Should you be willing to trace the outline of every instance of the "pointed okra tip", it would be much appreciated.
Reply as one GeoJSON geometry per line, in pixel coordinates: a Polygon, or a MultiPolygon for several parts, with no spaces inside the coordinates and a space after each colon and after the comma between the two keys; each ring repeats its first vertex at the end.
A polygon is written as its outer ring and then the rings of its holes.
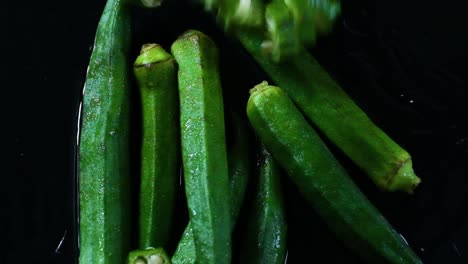
{"type": "Polygon", "coordinates": [[[165,51],[163,47],[157,44],[153,43],[147,43],[149,44],[144,44],[141,49],[140,54],[135,61],[134,65],[135,67],[144,66],[167,60],[173,57],[170,54],[165,51]]]}
{"type": "Polygon", "coordinates": [[[413,169],[411,157],[402,162],[397,172],[390,180],[387,185],[387,191],[395,191],[399,190],[404,191],[410,194],[412,194],[415,188],[420,184],[421,180],[415,173],[413,169]]]}

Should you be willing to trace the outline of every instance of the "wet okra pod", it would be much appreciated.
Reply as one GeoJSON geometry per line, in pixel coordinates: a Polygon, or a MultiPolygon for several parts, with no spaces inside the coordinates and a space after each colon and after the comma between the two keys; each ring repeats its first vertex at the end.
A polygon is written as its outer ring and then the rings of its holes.
{"type": "MultiPolygon", "coordinates": [[[[250,129],[238,115],[234,114],[232,117],[233,123],[233,138],[231,146],[228,153],[229,187],[229,198],[231,206],[231,232],[234,228],[242,205],[243,204],[248,182],[251,177],[254,160],[254,155],[252,155],[252,137],[250,129]]],[[[180,240],[176,251],[172,258],[172,262],[176,264],[192,264],[196,263],[196,257],[195,242],[193,237],[193,233],[190,222],[189,222],[180,240]]]]}
{"type": "Polygon", "coordinates": [[[255,59],[277,85],[281,87],[301,110],[309,120],[313,122],[329,140],[345,153],[348,157],[364,171],[380,189],[387,191],[404,191],[411,194],[420,181],[413,170],[411,157],[409,153],[395,142],[368,117],[349,96],[305,49],[301,48],[300,52],[293,59],[278,63],[274,62],[263,51],[262,47],[263,33],[257,30],[238,31],[236,35],[244,47],[255,59]]]}
{"type": "Polygon", "coordinates": [[[255,131],[268,150],[295,184],[303,196],[335,234],[349,248],[369,263],[418,264],[422,262],[401,237],[358,188],[315,131],[285,92],[281,89],[263,82],[252,89],[247,108],[248,118],[255,131]]]}
{"type": "Polygon", "coordinates": [[[79,158],[79,263],[86,264],[112,264],[124,262],[130,246],[130,220],[132,213],[130,206],[129,138],[130,78],[131,67],[128,62],[131,20],[130,11],[124,0],[108,0],[99,22],[84,89],[80,137],[79,158]]]}
{"type": "Polygon", "coordinates": [[[144,44],[134,64],[134,73],[140,93],[142,109],[142,116],[141,169],[141,174],[139,200],[139,248],[154,247],[166,247],[170,236],[173,219],[175,202],[175,192],[177,188],[179,176],[179,127],[178,118],[179,112],[177,78],[177,65],[174,59],[160,46],[156,44],[144,44]]]}
{"type": "Polygon", "coordinates": [[[199,31],[189,30],[182,34],[171,46],[172,53],[178,64],[178,82],[179,90],[181,143],[185,190],[189,212],[190,223],[195,243],[197,262],[207,264],[216,264],[231,263],[231,231],[230,206],[228,197],[229,193],[228,169],[226,147],[224,116],[224,109],[218,65],[218,51],[214,42],[207,36],[199,31]]]}

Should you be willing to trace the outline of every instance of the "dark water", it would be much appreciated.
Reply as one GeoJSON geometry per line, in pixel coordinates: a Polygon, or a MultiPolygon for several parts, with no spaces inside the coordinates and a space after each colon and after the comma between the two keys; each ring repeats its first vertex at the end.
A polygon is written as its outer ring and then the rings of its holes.
{"type": "MultiPolygon", "coordinates": [[[[370,199],[406,239],[425,263],[468,263],[468,216],[465,208],[468,201],[468,106],[468,81],[464,70],[468,54],[465,49],[468,45],[466,19],[461,6],[399,1],[355,1],[343,1],[343,14],[332,35],[322,39],[311,51],[376,123],[412,154],[415,170],[423,182],[412,196],[397,193],[385,194],[379,192],[351,162],[333,148],[338,158],[370,199]]],[[[4,198],[2,239],[9,246],[0,257],[0,262],[75,263],[77,256],[75,160],[78,106],[95,31],[105,1],[85,0],[69,8],[57,1],[39,2],[35,1],[7,2],[6,72],[7,85],[3,86],[2,95],[6,126],[2,127],[1,146],[4,163],[0,168],[4,198]]],[[[134,21],[134,55],[144,42],[155,41],[168,48],[177,35],[189,28],[199,29],[211,36],[219,46],[226,107],[243,112],[248,89],[267,77],[236,43],[225,37],[199,9],[188,8],[179,1],[165,7],[160,12],[138,11],[139,18],[134,21]]],[[[287,209],[290,222],[288,263],[303,263],[303,259],[328,259],[328,263],[360,263],[333,236],[321,221],[295,192],[295,186],[286,181],[291,206],[287,209]]]]}

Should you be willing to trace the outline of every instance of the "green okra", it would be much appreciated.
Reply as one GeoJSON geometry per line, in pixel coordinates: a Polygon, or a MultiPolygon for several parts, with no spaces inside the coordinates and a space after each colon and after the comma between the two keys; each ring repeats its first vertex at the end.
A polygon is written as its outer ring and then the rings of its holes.
{"type": "Polygon", "coordinates": [[[340,0],[283,0],[288,10],[294,18],[297,33],[302,42],[303,45],[306,46],[314,44],[319,33],[327,33],[331,31],[334,23],[341,11],[340,0]]]}
{"type": "Polygon", "coordinates": [[[274,63],[262,49],[262,42],[263,36],[262,32],[255,30],[238,31],[236,35],[245,48],[256,60],[276,84],[280,86],[291,98],[311,121],[321,130],[328,139],[340,149],[369,176],[380,189],[387,191],[403,191],[411,193],[421,181],[413,172],[411,155],[395,142],[370,119],[307,51],[303,48],[293,59],[279,63],[274,63]]]}
{"type": "Polygon", "coordinates": [[[229,0],[221,2],[217,15],[222,22],[226,30],[232,27],[261,27],[264,22],[264,4],[262,0],[251,0],[247,1],[239,0],[229,0]]]}
{"type": "Polygon", "coordinates": [[[175,60],[160,46],[156,44],[144,44],[134,64],[134,72],[140,92],[142,108],[142,122],[141,173],[139,203],[139,248],[154,247],[166,247],[169,239],[174,213],[175,193],[179,177],[179,130],[178,116],[179,112],[177,78],[177,65],[175,60]]]}
{"type": "Polygon", "coordinates": [[[266,23],[269,37],[269,41],[267,41],[262,44],[265,49],[271,53],[271,57],[273,61],[278,62],[289,58],[295,56],[300,49],[302,45],[298,36],[296,26],[292,16],[283,1],[284,0],[274,0],[268,4],[266,8],[265,15],[266,23]]]}
{"type": "Polygon", "coordinates": [[[128,61],[131,20],[129,9],[123,0],[108,0],[105,6],[97,28],[96,36],[87,74],[83,98],[79,152],[79,263],[86,264],[107,264],[124,263],[130,246],[130,220],[132,212],[130,207],[129,136],[130,83],[129,78],[130,68],[128,61]]]}
{"type": "Polygon", "coordinates": [[[287,243],[286,245],[287,227],[286,216],[282,186],[280,169],[277,163],[266,149],[262,146],[260,149],[257,175],[256,196],[250,212],[246,231],[241,242],[240,258],[243,263],[250,263],[254,264],[258,263],[281,264],[285,262],[287,243]]]}
{"type": "Polygon", "coordinates": [[[134,250],[129,253],[128,258],[128,264],[170,264],[172,263],[168,255],[163,247],[159,247],[155,248],[150,247],[142,250],[134,250]]]}
{"type": "MultiPolygon", "coordinates": [[[[233,230],[243,203],[248,182],[250,178],[251,170],[253,164],[254,158],[252,154],[251,147],[252,143],[250,139],[251,136],[249,132],[250,129],[238,115],[233,115],[233,143],[228,152],[229,186],[230,186],[229,193],[229,198],[231,205],[231,231],[233,230]]],[[[191,227],[190,222],[189,222],[183,234],[176,251],[172,258],[172,262],[176,264],[192,264],[196,263],[196,255],[195,244],[191,227]]]]}
{"type": "Polygon", "coordinates": [[[180,111],[181,144],[186,196],[189,210],[190,225],[194,238],[198,263],[211,264],[231,263],[231,232],[230,205],[226,195],[229,189],[224,119],[224,109],[218,65],[218,52],[215,43],[207,36],[199,31],[189,30],[180,36],[171,46],[171,51],[179,66],[178,75],[180,111]]]}
{"type": "Polygon", "coordinates": [[[349,248],[369,263],[392,263],[397,264],[422,262],[401,237],[358,188],[299,110],[284,91],[279,88],[263,82],[252,89],[247,108],[248,118],[258,136],[275,159],[286,172],[298,188],[301,193],[330,228],[349,248]]]}

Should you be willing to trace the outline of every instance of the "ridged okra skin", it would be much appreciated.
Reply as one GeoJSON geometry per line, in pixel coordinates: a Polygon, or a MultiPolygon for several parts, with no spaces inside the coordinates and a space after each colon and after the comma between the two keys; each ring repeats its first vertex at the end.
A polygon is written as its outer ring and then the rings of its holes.
{"type": "MultiPolygon", "coordinates": [[[[229,192],[231,208],[231,231],[234,230],[242,205],[243,204],[248,183],[253,173],[252,168],[255,161],[252,150],[253,140],[253,134],[251,130],[247,125],[245,120],[243,120],[237,114],[233,114],[232,118],[233,124],[233,138],[231,146],[228,150],[228,159],[229,181],[230,188],[229,192]]],[[[193,231],[189,222],[180,240],[177,248],[172,258],[172,262],[175,264],[192,264],[196,263],[196,253],[195,244],[193,236],[193,231]]]]}
{"type": "Polygon", "coordinates": [[[246,229],[244,236],[241,242],[240,258],[243,263],[250,263],[254,264],[259,263],[282,264],[285,262],[287,247],[287,223],[284,198],[281,179],[282,175],[278,163],[265,148],[264,146],[259,146],[259,160],[257,164],[255,198],[252,202],[253,206],[250,211],[246,229]]]}
{"type": "Polygon", "coordinates": [[[179,134],[179,116],[177,73],[177,65],[174,59],[158,44],[144,44],[142,49],[134,64],[134,72],[140,93],[142,108],[142,123],[141,162],[141,174],[139,204],[139,248],[156,247],[166,247],[171,234],[175,205],[175,196],[179,178],[179,157],[180,153],[179,134]]]}
{"type": "Polygon", "coordinates": [[[130,101],[129,66],[128,55],[130,40],[130,11],[123,0],[108,0],[98,25],[94,46],[88,69],[84,92],[82,109],[79,154],[79,263],[107,264],[124,263],[126,259],[130,244],[130,223],[131,213],[130,202],[129,141],[129,109],[130,101]]]}
{"type": "Polygon", "coordinates": [[[294,182],[301,193],[330,228],[347,246],[369,263],[423,263],[388,222],[358,188],[299,110],[283,90],[274,86],[269,86],[265,81],[252,89],[247,108],[248,117],[256,133],[269,151],[294,182]]]}
{"type": "Polygon", "coordinates": [[[178,75],[182,158],[184,173],[185,185],[190,221],[196,248],[197,263],[214,264],[231,263],[231,222],[230,215],[228,171],[222,91],[218,67],[218,51],[214,42],[207,36],[199,31],[189,30],[180,36],[171,46],[171,51],[179,66],[178,75]]]}
{"type": "Polygon", "coordinates": [[[367,174],[380,189],[387,191],[404,191],[411,194],[419,183],[420,179],[414,173],[410,154],[395,142],[368,117],[307,51],[303,49],[293,59],[278,63],[271,60],[263,50],[262,46],[263,33],[255,30],[245,30],[237,32],[236,36],[245,48],[255,59],[277,85],[281,87],[302,111],[321,131],[333,143],[367,174]]]}

